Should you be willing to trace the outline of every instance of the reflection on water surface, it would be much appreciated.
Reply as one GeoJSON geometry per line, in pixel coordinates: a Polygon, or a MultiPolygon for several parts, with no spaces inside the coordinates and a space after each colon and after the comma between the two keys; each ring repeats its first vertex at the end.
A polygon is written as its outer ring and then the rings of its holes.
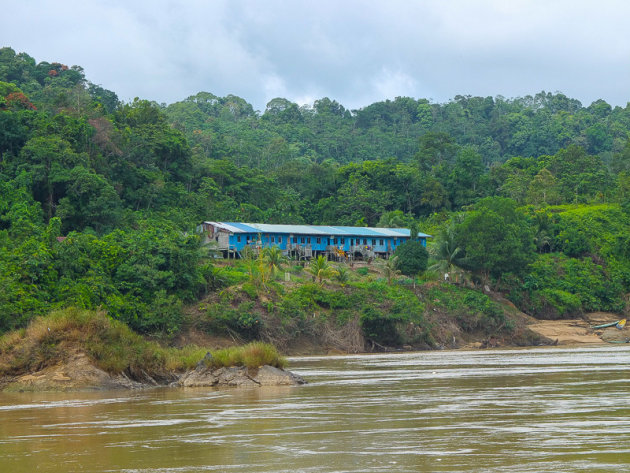
{"type": "Polygon", "coordinates": [[[291,368],[311,382],[301,387],[214,390],[210,389],[164,389],[139,392],[90,393],[0,394],[0,471],[15,473],[88,471],[142,473],[223,471],[234,472],[605,472],[630,470],[630,380],[630,346],[589,348],[435,352],[334,357],[292,358],[291,368]]]}

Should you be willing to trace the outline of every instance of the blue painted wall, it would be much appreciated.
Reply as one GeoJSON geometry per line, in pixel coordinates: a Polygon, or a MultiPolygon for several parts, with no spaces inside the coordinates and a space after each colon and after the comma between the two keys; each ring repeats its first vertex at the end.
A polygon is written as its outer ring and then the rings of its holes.
{"type": "MultiPolygon", "coordinates": [[[[384,253],[388,251],[388,242],[391,242],[391,249],[393,250],[409,239],[408,237],[364,236],[349,236],[295,235],[292,237],[292,246],[306,246],[310,244],[313,251],[324,252],[328,245],[339,248],[340,247],[345,251],[349,251],[352,245],[369,247],[378,253],[384,253]]],[[[231,234],[229,237],[230,248],[240,251],[248,244],[253,245],[257,244],[259,236],[262,238],[262,248],[276,246],[285,251],[290,234],[268,233],[241,233],[239,234],[231,234]]],[[[423,237],[418,239],[426,248],[426,238],[423,237]]]]}

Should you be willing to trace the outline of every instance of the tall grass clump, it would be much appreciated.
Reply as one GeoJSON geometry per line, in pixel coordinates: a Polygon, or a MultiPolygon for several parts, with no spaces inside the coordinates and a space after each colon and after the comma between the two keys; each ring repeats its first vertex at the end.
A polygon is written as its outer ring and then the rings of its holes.
{"type": "Polygon", "coordinates": [[[216,351],[212,353],[211,367],[215,368],[235,366],[243,366],[249,368],[257,368],[264,365],[268,365],[280,368],[285,368],[287,363],[285,358],[280,356],[276,348],[271,344],[260,342],[253,342],[240,347],[232,347],[216,351]]]}

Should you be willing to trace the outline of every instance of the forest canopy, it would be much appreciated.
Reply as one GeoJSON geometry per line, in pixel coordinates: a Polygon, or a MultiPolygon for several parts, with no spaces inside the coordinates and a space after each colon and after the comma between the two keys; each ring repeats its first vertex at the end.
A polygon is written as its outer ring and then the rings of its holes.
{"type": "MultiPolygon", "coordinates": [[[[415,224],[437,237],[431,245],[452,251],[445,267],[460,268],[479,280],[490,281],[530,314],[555,317],[586,310],[625,310],[630,285],[630,105],[615,108],[600,99],[587,106],[561,93],[542,92],[519,98],[457,96],[445,104],[405,97],[375,103],[352,111],[326,96],[305,107],[280,97],[272,99],[263,111],[257,111],[244,99],[234,95],[219,97],[205,91],[168,106],[137,98],[126,104],[115,93],[89,81],[81,67],[41,61],[7,47],[0,49],[0,286],[0,331],[24,325],[32,316],[70,305],[89,309],[102,307],[140,332],[175,332],[181,324],[181,308],[212,289],[212,264],[195,229],[202,220],[410,227],[415,224]]],[[[429,266],[439,263],[439,252],[434,251],[429,266]]]]}

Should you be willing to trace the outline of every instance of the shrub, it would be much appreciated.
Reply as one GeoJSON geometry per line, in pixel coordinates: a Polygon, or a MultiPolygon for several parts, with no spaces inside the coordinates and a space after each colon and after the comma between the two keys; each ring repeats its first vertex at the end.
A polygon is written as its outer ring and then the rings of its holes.
{"type": "Polygon", "coordinates": [[[427,269],[428,259],[428,253],[425,247],[420,242],[416,241],[410,240],[397,247],[394,254],[398,259],[397,269],[403,274],[407,276],[414,276],[427,269]]]}
{"type": "Polygon", "coordinates": [[[255,300],[257,299],[258,295],[258,291],[256,287],[251,282],[247,282],[242,285],[242,290],[247,294],[250,299],[255,300]]]}
{"type": "MultiPolygon", "coordinates": [[[[546,318],[570,317],[585,311],[601,311],[622,312],[624,305],[622,280],[616,271],[609,273],[603,266],[596,264],[589,258],[578,259],[559,254],[538,255],[536,262],[530,265],[528,275],[524,278],[523,284],[511,289],[513,293],[524,292],[521,296],[520,301],[523,310],[535,316],[546,318]]],[[[512,298],[516,303],[520,300],[512,298]]],[[[612,269],[618,268],[613,264],[612,269]]]]}
{"type": "Polygon", "coordinates": [[[582,306],[580,298],[576,295],[559,289],[546,288],[535,292],[532,297],[532,312],[538,317],[548,319],[555,319],[580,315],[582,306]]]}
{"type": "Polygon", "coordinates": [[[251,301],[241,303],[235,308],[227,304],[214,304],[209,306],[206,315],[205,321],[201,323],[201,328],[209,332],[220,333],[225,333],[234,332],[247,339],[255,339],[259,334],[263,323],[255,309],[255,303],[251,301]]]}
{"type": "Polygon", "coordinates": [[[368,306],[362,310],[360,321],[364,336],[368,339],[385,346],[400,346],[403,342],[400,332],[397,329],[397,319],[388,317],[388,314],[382,311],[377,308],[368,306]]]}
{"type": "Polygon", "coordinates": [[[463,330],[469,332],[482,331],[488,334],[492,334],[502,330],[510,331],[513,327],[506,317],[501,307],[485,294],[469,289],[445,283],[423,289],[426,299],[430,300],[433,305],[454,314],[458,324],[463,330]]]}

